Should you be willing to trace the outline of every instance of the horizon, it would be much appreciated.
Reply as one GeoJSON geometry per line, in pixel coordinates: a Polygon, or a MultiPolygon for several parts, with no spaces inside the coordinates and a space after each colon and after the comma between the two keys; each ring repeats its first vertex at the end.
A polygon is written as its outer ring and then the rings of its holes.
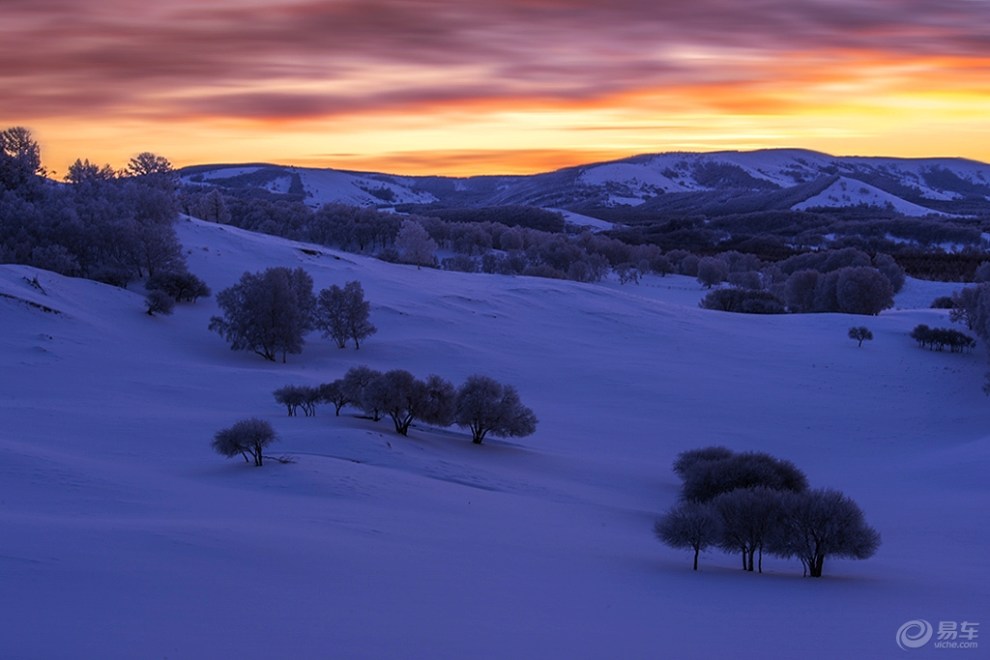
{"type": "Polygon", "coordinates": [[[898,158],[962,158],[990,162],[990,56],[984,27],[990,20],[990,2],[893,0],[868,6],[843,0],[813,0],[796,4],[774,0],[752,7],[711,0],[660,5],[624,0],[601,7],[589,0],[507,0],[476,6],[442,0],[356,2],[169,0],[150,6],[117,0],[70,7],[56,0],[10,2],[0,29],[0,125],[29,127],[41,145],[44,165],[59,178],[76,158],[120,168],[136,153],[150,151],[168,158],[176,167],[223,162],[272,162],[307,167],[443,176],[531,174],[652,153],[801,148],[832,154],[862,154],[898,158]]]}

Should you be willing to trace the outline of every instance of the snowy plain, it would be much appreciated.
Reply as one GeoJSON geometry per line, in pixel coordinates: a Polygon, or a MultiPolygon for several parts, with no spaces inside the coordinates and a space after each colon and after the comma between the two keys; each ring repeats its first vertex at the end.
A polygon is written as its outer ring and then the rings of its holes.
{"type": "MultiPolygon", "coordinates": [[[[147,317],[142,294],[9,264],[0,271],[0,658],[519,658],[906,657],[894,634],[907,620],[990,622],[990,583],[987,566],[990,445],[990,405],[981,390],[986,354],[941,354],[919,349],[907,335],[917,323],[948,327],[947,313],[927,306],[959,286],[910,280],[893,308],[873,318],[832,314],[747,317],[698,309],[703,290],[693,279],[647,277],[640,285],[594,284],[416,269],[214,225],[184,218],[177,226],[191,270],[218,292],[247,272],[278,265],[307,268],[318,288],[360,279],[379,331],[354,352],[311,334],[304,352],[279,365],[230,349],[206,324],[217,309],[213,298],[178,307],[172,317],[147,317]],[[772,453],[803,468],[813,487],[837,488],[858,502],[884,542],[868,561],[826,561],[824,579],[803,579],[799,562],[765,558],[763,575],[742,572],[734,555],[706,551],[695,574],[688,553],[663,547],[652,534],[653,520],[677,500],[678,483],[669,466],[679,451],[713,444],[772,453]],[[345,408],[340,418],[324,405],[315,418],[287,417],[270,393],[280,385],[327,383],[357,364],[445,376],[456,384],[476,372],[513,384],[541,421],[533,437],[473,444],[462,430],[414,427],[406,438],[345,408]],[[251,415],[270,420],[282,438],[270,451],[297,461],[256,468],[217,456],[210,447],[213,432],[251,415]],[[868,325],[876,338],[859,349],[845,334],[851,325],[868,325]]],[[[928,648],[911,652],[916,657],[980,657],[980,651],[928,648]]]]}

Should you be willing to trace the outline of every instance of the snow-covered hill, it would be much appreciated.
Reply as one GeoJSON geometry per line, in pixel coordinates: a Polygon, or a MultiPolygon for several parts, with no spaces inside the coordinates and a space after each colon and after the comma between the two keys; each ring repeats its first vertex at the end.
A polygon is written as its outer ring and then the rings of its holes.
{"type": "Polygon", "coordinates": [[[0,265],[0,580],[4,604],[0,657],[349,658],[523,658],[900,657],[894,634],[908,619],[984,622],[990,597],[986,567],[990,409],[980,389],[986,364],[982,352],[960,355],[921,351],[907,335],[914,324],[949,325],[944,310],[927,309],[928,301],[954,287],[910,280],[895,309],[873,318],[840,315],[744,316],[700,310],[700,285],[683,277],[646,277],[640,285],[596,284],[415,269],[186,219],[178,227],[191,269],[218,292],[249,271],[277,265],[306,267],[319,288],[360,279],[380,331],[354,352],[312,335],[303,354],[282,365],[231,350],[206,328],[215,300],[180,306],[172,317],[147,317],[140,294],[19,266],[0,265]],[[765,575],[743,574],[735,557],[709,551],[693,574],[688,553],[668,549],[653,538],[652,521],[678,497],[671,462],[679,451],[711,444],[771,452],[804,468],[813,486],[838,488],[855,499],[884,538],[878,555],[866,562],[828,561],[822,580],[802,579],[798,562],[765,558],[765,575]],[[407,439],[346,409],[339,419],[325,406],[316,418],[287,418],[270,393],[282,384],[332,381],[357,364],[460,380],[477,371],[514,384],[541,422],[530,438],[474,446],[461,430],[414,427],[407,439]],[[297,463],[256,468],[218,457],[209,447],[213,432],[249,415],[271,420],[282,437],[271,453],[292,456],[297,463]],[[850,325],[869,325],[877,339],[859,348],[845,334],[850,325]]]}
{"type": "Polygon", "coordinates": [[[838,208],[867,205],[915,216],[973,212],[973,208],[990,210],[990,165],[962,159],[944,158],[918,159],[835,157],[807,150],[783,149],[745,152],[677,153],[638,156],[613,162],[592,164],[529,176],[490,176],[455,179],[443,177],[399,177],[391,175],[263,166],[201,166],[184,170],[186,182],[221,185],[229,188],[258,187],[281,193],[294,192],[313,206],[333,201],[359,205],[438,204],[446,206],[474,206],[520,204],[578,210],[604,206],[637,206],[649,202],[652,209],[711,210],[712,194],[717,196],[719,208],[733,208],[725,202],[744,196],[748,208],[799,210],[819,206],[838,208]],[[834,189],[847,184],[853,186],[851,193],[834,189]]]}

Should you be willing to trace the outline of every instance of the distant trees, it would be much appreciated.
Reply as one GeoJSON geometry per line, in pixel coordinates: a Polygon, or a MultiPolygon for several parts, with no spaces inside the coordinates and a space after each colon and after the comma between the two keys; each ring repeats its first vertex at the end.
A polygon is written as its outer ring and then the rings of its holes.
{"type": "Polygon", "coordinates": [[[532,434],[536,429],[537,420],[532,411],[522,404],[514,387],[502,384],[489,377],[481,375],[473,375],[458,389],[457,394],[455,422],[459,425],[471,429],[473,443],[481,445],[488,434],[501,437],[520,437],[532,434]]]}
{"type": "Polygon", "coordinates": [[[264,448],[276,441],[277,437],[271,425],[267,421],[254,418],[238,421],[232,427],[220,430],[215,434],[212,446],[216,452],[226,457],[240,455],[249,463],[253,460],[254,465],[259,467],[263,465],[263,454],[264,448]]]}
{"type": "Polygon", "coordinates": [[[862,346],[863,341],[873,339],[873,334],[866,326],[862,326],[848,328],[848,337],[858,342],[858,347],[862,346]]]}
{"type": "Polygon", "coordinates": [[[829,556],[863,559],[873,556],[880,543],[879,534],[865,523],[863,514],[853,501],[835,490],[809,490],[804,474],[789,462],[761,453],[735,453],[724,447],[710,447],[681,453],[675,461],[673,469],[683,481],[681,502],[657,520],[654,530],[660,540],[674,548],[693,548],[695,571],[700,551],[715,545],[728,552],[740,552],[744,571],[761,571],[764,552],[783,558],[796,557],[801,560],[806,575],[821,577],[825,558],[829,556]]]}
{"type": "Polygon", "coordinates": [[[704,257],[699,260],[697,268],[697,279],[705,288],[709,288],[726,280],[729,274],[729,266],[722,260],[715,257],[704,257]]]}
{"type": "Polygon", "coordinates": [[[275,361],[277,353],[281,353],[284,364],[287,353],[300,353],[304,343],[303,335],[312,327],[312,315],[314,300],[312,278],[301,268],[274,267],[259,273],[243,273],[239,283],[217,294],[217,302],[224,315],[212,317],[209,326],[210,330],[217,332],[229,342],[232,350],[250,350],[270,361],[275,361]]]}
{"type": "Polygon", "coordinates": [[[931,328],[924,324],[918,324],[910,334],[911,338],[915,339],[920,347],[935,351],[943,351],[946,347],[952,352],[962,352],[975,347],[976,343],[973,338],[957,330],[946,328],[931,328]]]}
{"type": "Polygon", "coordinates": [[[419,222],[412,220],[404,220],[402,224],[396,239],[396,249],[402,262],[418,265],[418,267],[434,265],[438,246],[419,222]]]}
{"type": "Polygon", "coordinates": [[[314,324],[325,336],[333,339],[339,348],[344,348],[348,339],[353,340],[355,349],[359,349],[362,340],[375,333],[377,329],[370,321],[370,304],[364,298],[363,289],[359,281],[346,282],[344,288],[334,285],[321,291],[317,299],[314,312],[314,324]]]}

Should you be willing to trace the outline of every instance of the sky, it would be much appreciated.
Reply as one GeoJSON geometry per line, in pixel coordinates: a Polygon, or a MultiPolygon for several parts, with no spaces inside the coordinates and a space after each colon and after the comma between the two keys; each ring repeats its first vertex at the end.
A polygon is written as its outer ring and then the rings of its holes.
{"type": "Polygon", "coordinates": [[[134,154],[150,150],[181,166],[206,163],[258,162],[417,174],[462,175],[537,172],[642,153],[795,147],[815,149],[836,155],[961,156],[990,162],[990,0],[378,0],[1,0],[0,17],[0,127],[26,126],[40,143],[45,167],[58,178],[77,157],[122,168],[134,154]]]}

